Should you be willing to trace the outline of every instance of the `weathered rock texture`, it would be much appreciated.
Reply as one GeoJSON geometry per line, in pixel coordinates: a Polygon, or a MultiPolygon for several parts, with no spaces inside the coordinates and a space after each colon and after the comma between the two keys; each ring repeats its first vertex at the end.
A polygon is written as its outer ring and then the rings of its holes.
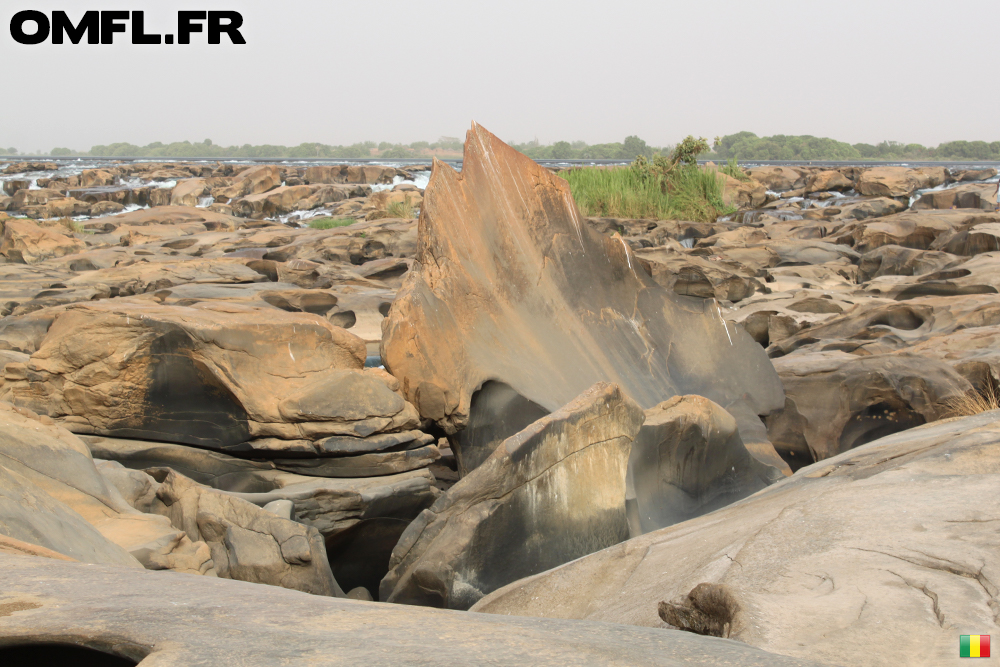
{"type": "Polygon", "coordinates": [[[3,226],[3,238],[0,244],[0,254],[12,262],[28,264],[36,263],[47,258],[60,257],[81,251],[86,247],[82,241],[50,229],[43,228],[32,222],[21,220],[7,220],[3,226]]]}
{"type": "MultiPolygon", "coordinates": [[[[357,478],[328,478],[300,475],[280,470],[282,460],[254,461],[237,458],[218,452],[179,445],[90,436],[81,436],[96,456],[111,460],[100,463],[102,475],[113,478],[115,484],[134,507],[147,512],[152,511],[159,486],[143,469],[162,478],[168,469],[225,494],[267,509],[281,502],[287,509],[286,517],[319,531],[326,543],[326,557],[338,583],[345,591],[363,585],[377,598],[379,582],[387,572],[390,554],[404,527],[439,497],[434,475],[425,468],[397,474],[357,478]]],[[[244,510],[239,516],[251,514],[244,510]]],[[[165,501],[156,506],[165,507],[165,501]]]]}
{"type": "Polygon", "coordinates": [[[329,598],[248,583],[56,561],[51,559],[0,554],[0,658],[9,646],[45,642],[69,643],[161,667],[181,667],[240,664],[246,667],[354,665],[388,666],[402,663],[464,666],[493,664],[602,666],[609,665],[787,667],[817,664],[767,653],[737,642],[663,630],[598,623],[512,618],[329,598]]]}
{"type": "Polygon", "coordinates": [[[542,414],[553,411],[599,381],[614,382],[645,408],[679,394],[701,394],[724,406],[745,401],[754,415],[763,415],[784,403],[779,380],[758,346],[736,326],[725,322],[716,301],[680,297],[657,284],[642,268],[624,239],[604,237],[592,231],[579,215],[566,182],[514,150],[476,124],[467,137],[462,173],[436,162],[421,211],[417,257],[383,326],[382,355],[387,367],[401,381],[403,395],[450,434],[464,471],[470,470],[488,457],[497,444],[542,414]],[[477,392],[490,381],[504,397],[477,402],[477,392]]]}
{"type": "Polygon", "coordinates": [[[342,595],[330,571],[322,537],[316,529],[276,516],[240,498],[197,484],[173,471],[156,471],[163,484],[143,473],[103,461],[96,466],[87,447],[77,437],[46,418],[0,402],[0,531],[7,536],[44,547],[81,561],[225,577],[287,587],[323,595],[342,595]]]}
{"type": "Polygon", "coordinates": [[[950,665],[955,659],[957,635],[999,632],[1000,533],[990,527],[1000,515],[1000,410],[962,419],[943,421],[893,435],[813,465],[743,501],[696,519],[652,533],[505,587],[482,600],[472,609],[491,613],[601,620],[663,628],[658,608],[663,601],[674,611],[666,616],[710,631],[729,623],[729,637],[778,653],[849,665],[950,665]],[[699,622],[698,610],[715,609],[699,622]]]}
{"type": "Polygon", "coordinates": [[[409,526],[393,552],[389,573],[382,582],[380,596],[385,601],[465,610],[483,596],[505,584],[622,541],[628,536],[625,508],[625,476],[630,446],[644,419],[643,411],[616,386],[600,383],[564,407],[543,418],[503,442],[485,462],[462,479],[409,526]]]}
{"type": "MultiPolygon", "coordinates": [[[[366,353],[363,341],[315,315],[218,303],[198,304],[194,307],[166,306],[151,301],[126,303],[104,301],[75,305],[57,314],[38,348],[25,365],[8,364],[2,393],[15,403],[56,418],[75,432],[174,442],[224,450],[313,457],[340,454],[353,442],[366,459],[353,461],[358,476],[408,470],[406,459],[417,459],[417,468],[436,456],[436,449],[417,431],[417,412],[385,383],[393,380],[379,370],[362,371],[366,353]],[[386,459],[405,459],[383,471],[379,466],[386,459]],[[406,451],[391,452],[396,444],[406,451]],[[379,454],[380,444],[390,452],[379,454]]],[[[344,461],[331,464],[331,476],[353,476],[343,472],[344,461]]],[[[312,474],[323,474],[314,465],[312,474]]]]}
{"type": "Polygon", "coordinates": [[[181,532],[173,528],[161,517],[140,513],[129,506],[113,487],[107,485],[95,466],[85,445],[74,435],[31,412],[0,402],[0,533],[12,538],[38,545],[84,562],[131,567],[145,566],[205,573],[213,567],[205,545],[195,545],[181,532]]]}
{"type": "Polygon", "coordinates": [[[151,511],[169,518],[173,526],[185,532],[191,539],[205,542],[209,546],[216,571],[222,577],[280,586],[314,594],[343,597],[343,593],[334,578],[327,561],[324,541],[317,530],[275,515],[239,498],[200,485],[173,471],[165,471],[162,481],[156,489],[151,511]]]}
{"type": "Polygon", "coordinates": [[[735,419],[717,404],[700,396],[678,396],[647,410],[645,422],[632,446],[628,468],[627,503],[630,536],[644,534],[707,513],[750,495],[782,477],[778,467],[763,464],[756,460],[741,440],[735,419]]]}

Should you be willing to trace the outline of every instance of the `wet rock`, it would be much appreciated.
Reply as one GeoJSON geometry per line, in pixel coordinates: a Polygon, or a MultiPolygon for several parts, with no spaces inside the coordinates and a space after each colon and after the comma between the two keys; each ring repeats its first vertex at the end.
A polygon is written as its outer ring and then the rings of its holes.
{"type": "Polygon", "coordinates": [[[915,170],[903,167],[875,167],[863,171],[857,181],[856,188],[859,194],[867,196],[888,197],[909,197],[918,189],[930,187],[928,176],[915,170]]]}
{"type": "Polygon", "coordinates": [[[11,197],[20,190],[26,190],[30,188],[31,184],[31,180],[16,179],[3,181],[3,192],[11,197]]]}
{"type": "Polygon", "coordinates": [[[980,209],[988,211],[995,211],[997,207],[996,193],[997,189],[995,184],[970,183],[942,190],[928,192],[920,196],[912,205],[912,209],[916,210],[937,209],[980,209]]]}
{"type": "Polygon", "coordinates": [[[996,603],[992,581],[1000,563],[999,535],[983,525],[1000,510],[995,492],[1000,448],[1000,413],[996,412],[934,424],[892,435],[803,469],[746,500],[707,515],[632,540],[502,588],[475,604],[473,611],[523,616],[612,621],[661,628],[660,603],[701,610],[719,628],[730,619],[729,638],[786,655],[818,659],[831,664],[947,663],[955,660],[955,627],[993,627],[996,603]],[[912,638],[904,646],[885,643],[897,632],[912,638]],[[712,605],[710,590],[726,593],[712,605]]]}
{"type": "Polygon", "coordinates": [[[979,170],[957,170],[953,172],[953,177],[956,182],[966,182],[986,180],[997,176],[998,171],[994,168],[988,168],[979,170]]]}
{"type": "Polygon", "coordinates": [[[406,529],[392,555],[390,571],[381,584],[380,599],[391,602],[460,609],[468,608],[484,595],[508,583],[620,542],[628,537],[625,509],[625,476],[630,446],[645,418],[641,409],[616,386],[601,382],[564,407],[539,420],[502,443],[488,459],[449,490],[406,529]]]}
{"type": "Polygon", "coordinates": [[[672,294],[647,275],[623,239],[600,236],[581,221],[565,182],[513,150],[477,125],[469,132],[462,175],[437,162],[425,195],[420,221],[417,255],[383,326],[382,357],[387,368],[401,381],[403,395],[448,434],[463,470],[469,471],[490,455],[494,447],[532,421],[497,422],[493,408],[475,397],[488,380],[508,387],[521,403],[537,405],[544,413],[555,410],[598,381],[613,381],[640,404],[649,407],[680,393],[698,393],[724,406],[745,400],[757,416],[783,404],[779,383],[755,342],[738,327],[725,322],[716,303],[672,294]]]}
{"type": "Polygon", "coordinates": [[[770,465],[763,465],[752,456],[742,442],[734,417],[716,404],[700,396],[677,396],[646,411],[646,419],[632,446],[628,468],[626,500],[630,536],[634,537],[702,515],[748,496],[781,478],[780,468],[785,467],[779,460],[770,465]]]}

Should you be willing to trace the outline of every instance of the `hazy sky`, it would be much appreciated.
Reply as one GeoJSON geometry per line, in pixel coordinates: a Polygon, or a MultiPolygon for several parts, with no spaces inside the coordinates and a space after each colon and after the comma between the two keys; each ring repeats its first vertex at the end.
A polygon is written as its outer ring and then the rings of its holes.
{"type": "Polygon", "coordinates": [[[148,32],[174,32],[177,10],[235,9],[243,14],[246,46],[210,45],[196,34],[191,45],[134,46],[120,33],[114,45],[19,45],[7,27],[16,11],[44,7],[28,0],[0,0],[4,31],[0,44],[4,98],[0,115],[0,145],[25,152],[61,146],[85,150],[95,144],[212,139],[216,144],[385,141],[406,143],[463,135],[473,119],[506,140],[609,142],[635,133],[654,146],[674,143],[690,133],[710,138],[747,129],[758,134],[809,134],[871,144],[887,139],[933,145],[952,139],[1000,140],[1000,75],[997,46],[1000,35],[1000,1],[775,0],[702,2],[661,0],[349,1],[332,0],[122,1],[64,0],[44,6],[65,10],[76,20],[87,9],[144,9],[148,32]]]}

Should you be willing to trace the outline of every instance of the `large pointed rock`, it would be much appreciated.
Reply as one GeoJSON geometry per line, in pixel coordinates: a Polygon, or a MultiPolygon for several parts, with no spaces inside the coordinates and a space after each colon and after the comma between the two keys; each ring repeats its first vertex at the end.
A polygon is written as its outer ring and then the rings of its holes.
{"type": "Polygon", "coordinates": [[[566,182],[514,150],[476,124],[467,136],[462,174],[436,161],[420,214],[417,259],[383,325],[382,355],[387,367],[401,382],[404,396],[451,435],[464,471],[484,461],[499,443],[541,415],[558,409],[598,381],[614,382],[646,409],[678,394],[702,394],[724,407],[746,401],[752,415],[762,415],[784,404],[780,380],[758,345],[739,327],[725,321],[715,301],[683,297],[661,287],[644,270],[623,239],[598,235],[581,219],[566,182]],[[488,383],[488,396],[476,394],[488,383]]]}
{"type": "Polygon", "coordinates": [[[412,523],[402,535],[392,555],[389,574],[382,580],[380,598],[389,602],[466,609],[484,595],[508,583],[615,544],[629,537],[625,511],[625,474],[631,445],[643,422],[644,412],[615,385],[599,383],[563,408],[543,418],[505,441],[484,463],[461,480],[412,523]]]}

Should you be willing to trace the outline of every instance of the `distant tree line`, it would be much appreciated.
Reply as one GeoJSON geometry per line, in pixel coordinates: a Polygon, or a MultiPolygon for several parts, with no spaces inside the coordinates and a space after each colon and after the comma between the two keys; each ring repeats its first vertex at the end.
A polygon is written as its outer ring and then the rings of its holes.
{"type": "MultiPolygon", "coordinates": [[[[779,135],[760,137],[750,131],[715,138],[712,152],[703,153],[700,157],[715,160],[789,160],[798,161],[821,160],[969,160],[1000,161],[1000,142],[970,141],[951,141],[932,147],[886,140],[876,145],[862,143],[850,144],[832,139],[807,135],[779,135]]],[[[419,141],[408,144],[366,141],[345,146],[316,143],[304,143],[297,146],[265,145],[220,146],[207,139],[201,143],[177,142],[166,144],[156,142],[142,146],[126,143],[94,146],[86,153],[59,147],[52,150],[51,155],[68,157],[257,158],[428,158],[432,155],[459,155],[464,143],[456,137],[441,137],[435,142],[419,141]]],[[[632,160],[639,156],[650,158],[658,154],[668,155],[674,146],[652,147],[635,134],[619,142],[589,145],[582,141],[569,142],[565,141],[544,145],[537,140],[525,143],[509,142],[514,148],[534,159],[593,159],[632,160]]],[[[8,155],[18,155],[16,148],[0,149],[8,155]]]]}
{"type": "Polygon", "coordinates": [[[167,144],[156,142],[141,146],[123,142],[106,145],[98,145],[85,152],[59,147],[53,149],[50,155],[64,157],[146,157],[183,158],[203,157],[216,158],[364,158],[376,157],[385,158],[417,158],[437,152],[461,154],[463,143],[459,138],[443,137],[435,142],[420,141],[407,145],[368,141],[345,146],[316,143],[304,143],[292,147],[280,145],[259,145],[225,146],[214,144],[209,138],[199,144],[186,141],[167,144]]]}
{"type": "Polygon", "coordinates": [[[750,132],[742,132],[715,139],[714,153],[719,159],[760,160],[939,160],[1000,160],[1000,141],[990,143],[983,141],[954,141],[943,143],[936,147],[928,147],[918,144],[905,144],[893,141],[884,141],[876,145],[863,143],[849,144],[831,139],[802,135],[798,136],[780,135],[760,137],[750,132]]]}

